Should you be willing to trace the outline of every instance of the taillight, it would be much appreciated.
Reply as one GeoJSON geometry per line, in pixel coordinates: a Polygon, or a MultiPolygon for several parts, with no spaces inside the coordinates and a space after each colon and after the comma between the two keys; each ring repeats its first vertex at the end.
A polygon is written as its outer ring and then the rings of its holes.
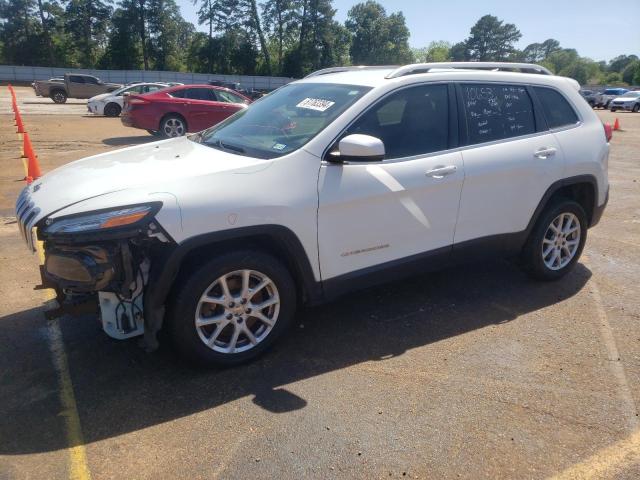
{"type": "Polygon", "coordinates": [[[603,123],[604,132],[605,132],[606,141],[608,142],[612,139],[613,131],[611,125],[608,123],[603,123]]]}

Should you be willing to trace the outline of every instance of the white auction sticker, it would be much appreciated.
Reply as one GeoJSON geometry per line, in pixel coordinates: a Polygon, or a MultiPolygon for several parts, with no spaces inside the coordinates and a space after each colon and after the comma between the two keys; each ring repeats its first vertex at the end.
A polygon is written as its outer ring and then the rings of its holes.
{"type": "Polygon", "coordinates": [[[318,111],[323,112],[330,108],[336,102],[322,99],[306,98],[296,105],[298,108],[302,108],[314,110],[318,111]]]}

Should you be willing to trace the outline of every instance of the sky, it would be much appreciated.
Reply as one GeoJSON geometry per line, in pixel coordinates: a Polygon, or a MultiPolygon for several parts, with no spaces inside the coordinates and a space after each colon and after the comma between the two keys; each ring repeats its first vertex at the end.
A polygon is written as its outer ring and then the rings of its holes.
{"type": "MultiPolygon", "coordinates": [[[[515,24],[523,35],[517,48],[523,48],[530,43],[541,42],[548,38],[556,38],[564,48],[575,48],[580,55],[597,60],[608,60],[620,54],[635,54],[640,56],[640,0],[631,0],[618,5],[615,9],[609,9],[607,2],[600,0],[532,0],[525,2],[514,0],[378,0],[385,8],[388,14],[399,11],[403,12],[411,34],[409,42],[412,47],[423,47],[433,40],[444,40],[455,43],[468,37],[471,26],[483,15],[491,14],[506,22],[515,24]]],[[[196,11],[192,0],[177,0],[184,17],[202,31],[205,27],[198,27],[196,11]]],[[[333,4],[337,11],[336,18],[341,22],[345,21],[349,9],[359,1],[356,0],[334,0],[333,4]]]]}

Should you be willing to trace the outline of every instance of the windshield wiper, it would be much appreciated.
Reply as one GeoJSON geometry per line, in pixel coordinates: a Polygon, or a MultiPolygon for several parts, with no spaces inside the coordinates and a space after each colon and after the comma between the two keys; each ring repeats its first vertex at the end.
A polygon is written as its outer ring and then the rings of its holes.
{"type": "Polygon", "coordinates": [[[223,142],[219,139],[214,140],[216,141],[210,142],[206,142],[203,144],[217,148],[223,150],[227,150],[242,154],[246,151],[240,146],[233,145],[223,142]]]}

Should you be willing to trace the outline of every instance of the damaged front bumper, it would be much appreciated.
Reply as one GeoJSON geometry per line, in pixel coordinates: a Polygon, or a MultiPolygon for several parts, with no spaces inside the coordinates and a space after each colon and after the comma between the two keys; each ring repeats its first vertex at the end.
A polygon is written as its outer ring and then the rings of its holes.
{"type": "Polygon", "coordinates": [[[103,330],[114,339],[124,339],[144,334],[149,350],[157,347],[156,333],[159,327],[147,328],[145,314],[145,296],[149,282],[151,268],[157,258],[162,258],[164,250],[171,250],[174,242],[155,220],[152,214],[141,222],[100,232],[92,231],[75,234],[61,233],[52,234],[48,227],[52,222],[42,219],[29,234],[33,244],[42,239],[43,261],[41,272],[44,287],[56,289],[59,306],[58,313],[78,314],[99,309],[103,330]]]}

